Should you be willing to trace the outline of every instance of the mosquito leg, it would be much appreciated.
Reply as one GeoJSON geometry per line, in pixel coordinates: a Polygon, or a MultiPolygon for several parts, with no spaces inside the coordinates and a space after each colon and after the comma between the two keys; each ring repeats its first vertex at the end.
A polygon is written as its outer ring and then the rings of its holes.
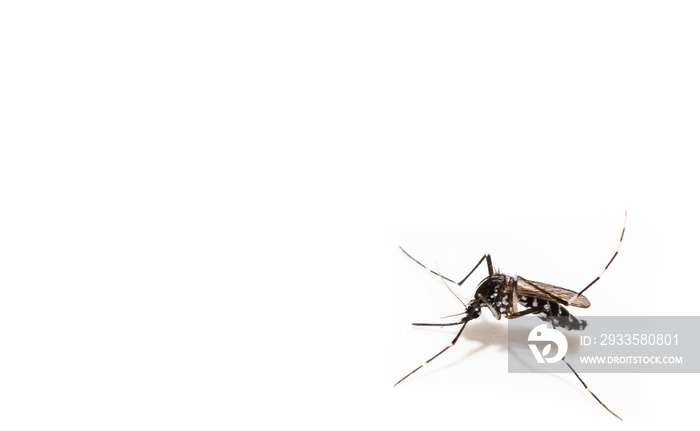
{"type": "Polygon", "coordinates": [[[625,211],[625,217],[621,236],[616,250],[614,254],[601,273],[591,282],[577,294],[568,301],[567,300],[567,305],[570,305],[574,300],[580,296],[595,283],[598,281],[608,268],[618,254],[624,236],[626,225],[627,215],[627,211],[625,211]]]}
{"type": "Polygon", "coordinates": [[[445,286],[460,303],[466,307],[466,305],[457,295],[447,284],[445,280],[449,281],[453,284],[457,284],[450,279],[443,276],[442,275],[437,267],[437,262],[436,265],[437,272],[434,271],[428,268],[420,262],[407,253],[403,248],[399,246],[400,249],[410,258],[415,262],[433,274],[438,275],[445,286]]]}
{"type": "Polygon", "coordinates": [[[467,303],[466,305],[457,295],[447,284],[441,274],[436,262],[436,268],[438,272],[438,274],[441,278],[441,280],[446,288],[451,292],[454,297],[460,301],[465,308],[467,307],[467,303]]]}
{"type": "MultiPolygon", "coordinates": [[[[397,382],[394,386],[398,385],[400,383],[427,364],[439,356],[453,346],[454,346],[457,341],[460,337],[466,325],[470,319],[468,318],[463,324],[456,336],[452,341],[450,345],[449,345],[443,349],[438,353],[429,359],[423,364],[418,367],[409,373],[397,382]]],[[[467,316],[470,317],[472,316],[467,316]]]]}
{"type": "Polygon", "coordinates": [[[489,275],[493,275],[494,272],[490,254],[484,254],[475,266],[459,283],[455,283],[454,281],[427,267],[419,261],[406,252],[400,245],[399,247],[402,252],[408,256],[412,260],[425,269],[431,273],[439,277],[444,280],[456,285],[461,286],[468,278],[480,265],[484,260],[487,260],[487,264],[489,275]]]}
{"type": "Polygon", "coordinates": [[[446,277],[445,277],[438,273],[430,269],[409,254],[400,246],[399,247],[402,252],[419,265],[430,272],[431,273],[453,284],[457,284],[452,280],[446,277]]]}
{"type": "Polygon", "coordinates": [[[514,313],[508,316],[508,319],[513,319],[531,314],[535,313],[544,312],[546,311],[544,307],[545,306],[537,306],[539,307],[534,307],[529,309],[514,313]]]}
{"type": "Polygon", "coordinates": [[[413,326],[441,326],[439,327],[446,326],[452,326],[459,325],[465,322],[461,321],[460,322],[442,323],[412,323],[413,326]]]}
{"type": "Polygon", "coordinates": [[[566,360],[565,357],[561,359],[563,360],[568,367],[575,375],[581,383],[596,400],[609,412],[617,418],[621,420],[622,421],[623,419],[616,414],[605,405],[588,387],[578,374],[573,368],[566,360]]]}
{"type": "Polygon", "coordinates": [[[491,260],[491,256],[488,254],[486,254],[482,256],[482,257],[471,271],[458,283],[457,283],[460,287],[468,278],[480,265],[484,260],[485,258],[487,261],[487,265],[489,273],[490,276],[494,274],[493,267],[491,260]]]}

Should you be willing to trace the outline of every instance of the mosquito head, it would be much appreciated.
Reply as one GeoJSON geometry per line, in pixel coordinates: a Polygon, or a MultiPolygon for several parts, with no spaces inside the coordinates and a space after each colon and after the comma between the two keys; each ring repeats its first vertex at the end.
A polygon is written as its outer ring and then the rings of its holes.
{"type": "Polygon", "coordinates": [[[476,299],[472,299],[468,304],[466,310],[466,315],[462,321],[467,321],[471,320],[476,319],[480,317],[481,311],[481,301],[476,299]]]}

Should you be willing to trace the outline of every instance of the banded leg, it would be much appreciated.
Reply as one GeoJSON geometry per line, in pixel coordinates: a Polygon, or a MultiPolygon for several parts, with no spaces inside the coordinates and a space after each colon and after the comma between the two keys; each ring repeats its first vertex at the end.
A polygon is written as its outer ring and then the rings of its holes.
{"type": "Polygon", "coordinates": [[[614,254],[601,273],[597,277],[578,293],[568,301],[567,300],[567,305],[569,305],[580,296],[595,283],[598,281],[605,272],[616,257],[618,255],[619,251],[624,235],[626,227],[627,211],[625,211],[625,217],[621,236],[616,250],[614,254]]]}
{"type": "Polygon", "coordinates": [[[436,275],[441,278],[448,281],[453,284],[457,284],[452,280],[430,269],[409,254],[400,246],[399,245],[400,250],[416,263],[433,274],[436,275]]]}
{"type": "MultiPolygon", "coordinates": [[[[617,418],[622,421],[623,419],[621,418],[606,406],[588,387],[578,374],[568,362],[565,357],[561,359],[575,375],[580,382],[597,401],[609,412],[617,418]]],[[[540,307],[535,307],[513,314],[508,317],[509,319],[514,318],[521,317],[530,314],[545,311],[544,306],[538,306],[540,307]]],[[[553,328],[556,327],[553,320],[552,322],[553,328]]],[[[553,315],[548,316],[553,318],[553,315]]]]}
{"type": "Polygon", "coordinates": [[[423,364],[418,367],[409,373],[397,382],[394,386],[398,385],[400,383],[416,372],[420,369],[425,365],[426,365],[435,359],[450,348],[455,345],[455,344],[460,337],[463,331],[470,319],[466,319],[463,324],[456,336],[452,341],[451,344],[446,347],[429,359],[423,364]]]}
{"type": "Polygon", "coordinates": [[[622,421],[624,420],[616,414],[605,405],[588,387],[578,374],[569,363],[565,359],[565,357],[561,359],[563,360],[570,370],[571,370],[581,383],[596,400],[609,412],[617,418],[622,421]]]}
{"type": "Polygon", "coordinates": [[[447,326],[453,326],[458,325],[464,323],[463,321],[458,321],[460,322],[442,323],[412,323],[413,326],[440,326],[438,327],[447,326]]]}
{"type": "Polygon", "coordinates": [[[449,278],[444,276],[437,272],[427,267],[419,261],[406,252],[401,246],[399,246],[400,250],[416,263],[431,273],[439,277],[444,280],[456,285],[461,286],[468,278],[481,264],[485,260],[487,261],[487,265],[489,273],[489,275],[493,275],[494,273],[493,267],[490,255],[488,254],[483,255],[473,269],[458,283],[455,282],[449,278]]]}

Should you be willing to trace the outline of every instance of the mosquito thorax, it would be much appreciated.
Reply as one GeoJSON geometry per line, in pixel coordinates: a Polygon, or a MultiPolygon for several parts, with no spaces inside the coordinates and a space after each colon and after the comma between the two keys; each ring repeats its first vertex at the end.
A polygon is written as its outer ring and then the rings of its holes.
{"type": "Polygon", "coordinates": [[[500,273],[496,273],[483,279],[478,286],[474,298],[484,305],[488,307],[496,319],[501,319],[502,314],[508,315],[513,312],[513,299],[512,295],[517,284],[517,277],[513,277],[500,273]]]}

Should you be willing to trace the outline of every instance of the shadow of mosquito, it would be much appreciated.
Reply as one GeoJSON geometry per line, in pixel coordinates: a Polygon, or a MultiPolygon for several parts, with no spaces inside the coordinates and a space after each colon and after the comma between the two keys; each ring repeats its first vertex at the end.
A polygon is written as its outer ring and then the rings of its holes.
{"type": "MultiPolygon", "coordinates": [[[[527,342],[531,328],[517,327],[509,329],[507,322],[497,322],[485,320],[480,320],[468,324],[460,338],[481,344],[460,357],[443,364],[435,366],[431,369],[420,374],[414,375],[414,379],[430,375],[437,372],[451,368],[465,360],[481,353],[490,347],[495,346],[499,352],[509,351],[509,344],[512,350],[525,351],[527,355],[532,355],[527,342]]],[[[568,353],[573,354],[579,350],[579,337],[566,331],[562,331],[567,340],[569,346],[568,353]]],[[[534,372],[538,372],[518,355],[510,355],[509,359],[512,357],[534,372]]],[[[445,333],[441,327],[418,327],[422,330],[445,333]]],[[[569,383],[573,387],[577,387],[553,372],[547,374],[569,383]]]]}

